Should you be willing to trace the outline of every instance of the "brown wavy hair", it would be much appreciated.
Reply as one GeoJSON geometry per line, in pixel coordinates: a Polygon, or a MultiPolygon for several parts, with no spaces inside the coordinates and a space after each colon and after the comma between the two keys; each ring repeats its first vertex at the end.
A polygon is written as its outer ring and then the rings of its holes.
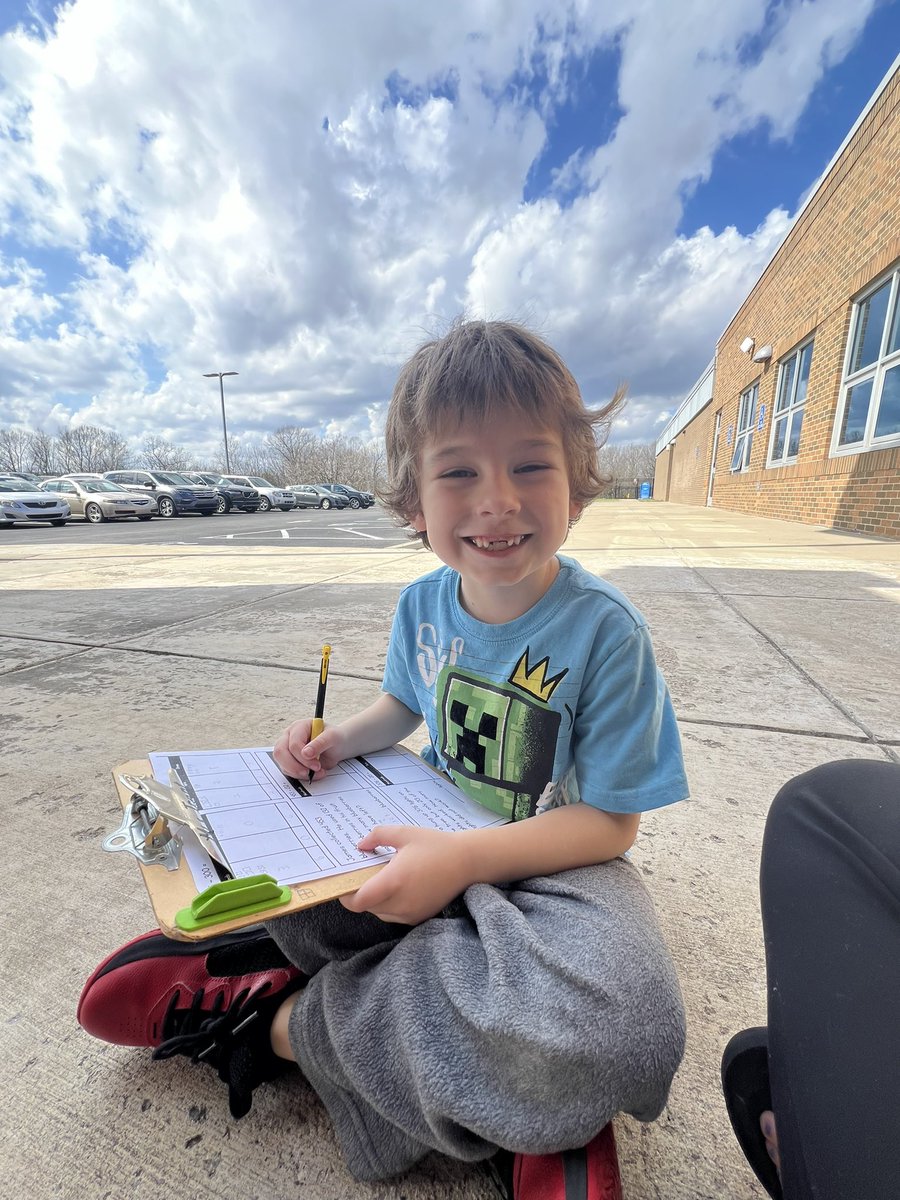
{"type": "MultiPolygon", "coordinates": [[[[559,355],[540,337],[518,324],[504,321],[460,320],[444,336],[427,341],[418,348],[400,372],[390,402],[386,425],[387,486],[379,490],[379,497],[400,525],[408,525],[419,510],[418,470],[420,453],[427,438],[441,429],[468,419],[481,421],[511,410],[528,415],[538,424],[560,434],[566,458],[571,498],[582,507],[600,494],[608,483],[598,467],[598,451],[607,438],[612,420],[624,404],[626,388],[620,384],[609,404],[594,410],[586,408],[577,383],[559,355]]],[[[428,547],[427,533],[414,533],[428,547]]]]}

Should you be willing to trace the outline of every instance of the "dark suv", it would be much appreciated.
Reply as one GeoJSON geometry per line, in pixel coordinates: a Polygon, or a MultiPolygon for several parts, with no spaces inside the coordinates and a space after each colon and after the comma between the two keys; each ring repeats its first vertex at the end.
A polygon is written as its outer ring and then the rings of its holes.
{"type": "Polygon", "coordinates": [[[258,492],[254,489],[211,472],[186,472],[186,477],[197,484],[214,488],[218,496],[217,512],[226,513],[233,509],[250,512],[257,512],[260,507],[260,497],[258,492]]]}
{"type": "Polygon", "coordinates": [[[337,484],[319,484],[318,486],[328,491],[346,496],[352,509],[367,508],[375,504],[374,494],[356,489],[347,485],[337,484]]]}
{"type": "Polygon", "coordinates": [[[132,470],[105,472],[104,477],[128,490],[151,494],[156,498],[158,512],[161,517],[172,517],[189,513],[199,513],[204,516],[210,516],[217,512],[218,496],[215,490],[207,485],[197,485],[181,473],[173,471],[158,471],[132,470]]]}

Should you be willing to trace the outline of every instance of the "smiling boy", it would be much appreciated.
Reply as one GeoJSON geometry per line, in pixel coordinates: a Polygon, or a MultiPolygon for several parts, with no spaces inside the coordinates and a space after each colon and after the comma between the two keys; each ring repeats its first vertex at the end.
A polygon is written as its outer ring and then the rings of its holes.
{"type": "MultiPolygon", "coordinates": [[[[504,1148],[533,1154],[584,1144],[620,1110],[650,1121],[660,1114],[684,1047],[684,1017],[676,976],[638,872],[622,856],[634,842],[642,812],[681,800],[688,795],[675,719],[643,619],[617,590],[557,552],[586,504],[600,492],[596,432],[605,432],[621,398],[596,413],[586,409],[576,383],[558,355],[538,337],[511,323],[472,321],[421,347],[402,371],[388,411],[388,506],[445,564],[401,593],[391,635],[381,696],[367,709],[310,740],[311,720],[295,721],[276,742],[275,759],[287,775],[323,774],[343,759],[376,751],[407,737],[425,720],[430,740],[423,755],[477,801],[511,819],[503,826],[457,833],[379,825],[359,845],[395,847],[394,858],[350,897],[272,922],[252,965],[226,937],[214,953],[231,954],[230,965],[212,967],[213,951],[179,956],[177,993],[161,1026],[145,1039],[157,1053],[203,1053],[227,1082],[234,1115],[247,1111],[253,1088],[295,1060],[328,1107],[350,1169],[361,1179],[375,1179],[406,1170],[433,1148],[470,1161],[504,1148]]],[[[163,946],[149,937],[101,964],[105,977],[126,978],[132,1005],[158,1008],[173,969],[163,946]]],[[[91,1018],[83,996],[81,1022],[112,1041],[111,1022],[91,1018]]]]}

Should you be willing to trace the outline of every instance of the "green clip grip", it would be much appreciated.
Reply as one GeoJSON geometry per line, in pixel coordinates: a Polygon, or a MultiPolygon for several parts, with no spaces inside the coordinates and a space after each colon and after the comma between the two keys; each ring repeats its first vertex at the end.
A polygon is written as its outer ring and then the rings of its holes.
{"type": "Polygon", "coordinates": [[[291,889],[279,886],[275,879],[265,873],[256,876],[232,879],[210,886],[195,897],[190,906],[179,910],[174,918],[177,927],[185,931],[194,931],[228,920],[269,910],[287,904],[291,898],[291,889]]]}

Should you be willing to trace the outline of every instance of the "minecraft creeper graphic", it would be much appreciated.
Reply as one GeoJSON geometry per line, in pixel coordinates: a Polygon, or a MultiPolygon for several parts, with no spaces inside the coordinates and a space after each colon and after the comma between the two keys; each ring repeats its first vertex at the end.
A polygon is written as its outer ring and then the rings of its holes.
{"type": "MultiPolygon", "coordinates": [[[[444,666],[436,683],[439,751],[445,757],[452,778],[473,800],[515,821],[533,815],[540,797],[552,775],[560,717],[542,698],[512,681],[518,675],[527,681],[527,651],[507,685],[451,666],[444,666]],[[525,663],[526,673],[519,673],[520,664],[525,663]]],[[[551,692],[565,670],[548,685],[551,692]]]]}

